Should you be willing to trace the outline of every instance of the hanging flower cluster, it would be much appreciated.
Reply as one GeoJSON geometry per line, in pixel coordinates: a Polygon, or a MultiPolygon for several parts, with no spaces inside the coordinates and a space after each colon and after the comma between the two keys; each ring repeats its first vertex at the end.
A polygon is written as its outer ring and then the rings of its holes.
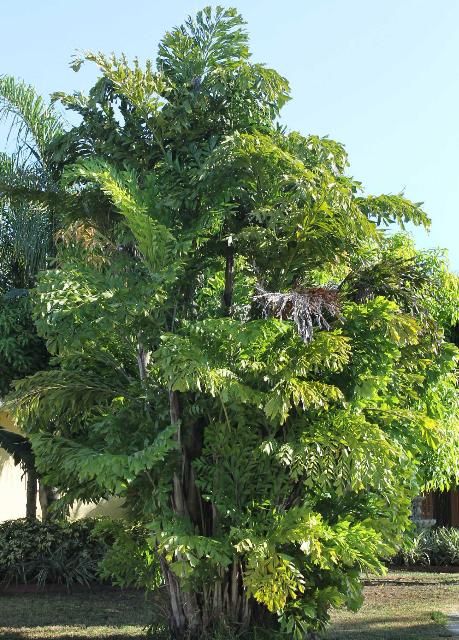
{"type": "Polygon", "coordinates": [[[264,317],[273,316],[285,320],[292,320],[304,342],[312,340],[314,326],[327,330],[331,329],[330,320],[340,317],[340,306],[338,290],[334,287],[321,287],[299,288],[286,292],[268,292],[258,285],[255,300],[261,303],[264,317]]]}

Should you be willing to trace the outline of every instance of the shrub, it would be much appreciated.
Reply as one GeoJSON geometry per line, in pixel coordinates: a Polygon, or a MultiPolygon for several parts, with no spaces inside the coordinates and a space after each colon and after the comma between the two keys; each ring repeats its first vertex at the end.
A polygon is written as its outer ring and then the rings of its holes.
{"type": "Polygon", "coordinates": [[[43,522],[20,519],[0,523],[0,581],[6,585],[13,583],[45,585],[49,583],[62,584],[68,588],[76,584],[89,586],[90,584],[100,580],[99,565],[112,541],[106,532],[95,532],[95,521],[87,519],[75,522],[43,522]]]}
{"type": "Polygon", "coordinates": [[[411,538],[407,542],[404,548],[400,550],[396,557],[393,560],[394,564],[409,566],[459,566],[459,529],[454,528],[438,527],[440,528],[426,529],[419,531],[411,538]]]}
{"type": "Polygon", "coordinates": [[[153,538],[146,528],[141,524],[127,524],[121,521],[105,519],[99,521],[94,533],[105,538],[109,537],[114,541],[107,550],[99,567],[101,577],[108,580],[115,586],[141,588],[152,591],[163,583],[158,558],[154,549],[153,538]]]}

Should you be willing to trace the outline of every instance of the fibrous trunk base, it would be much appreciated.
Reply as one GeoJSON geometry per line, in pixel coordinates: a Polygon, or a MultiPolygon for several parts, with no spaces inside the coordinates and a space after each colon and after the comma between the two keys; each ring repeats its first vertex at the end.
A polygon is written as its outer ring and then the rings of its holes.
{"type": "Polygon", "coordinates": [[[272,626],[274,620],[271,614],[252,599],[247,598],[242,586],[242,578],[239,564],[236,559],[232,564],[213,584],[204,586],[199,593],[186,591],[182,589],[177,578],[163,560],[162,567],[168,591],[170,606],[170,619],[169,623],[171,635],[175,640],[192,640],[203,639],[211,636],[213,630],[225,628],[238,633],[248,629],[251,624],[259,626],[272,626]]]}

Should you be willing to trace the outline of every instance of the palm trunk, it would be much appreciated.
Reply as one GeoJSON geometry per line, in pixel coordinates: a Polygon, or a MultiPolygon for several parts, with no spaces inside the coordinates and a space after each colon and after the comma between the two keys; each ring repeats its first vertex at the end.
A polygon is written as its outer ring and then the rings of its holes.
{"type": "Polygon", "coordinates": [[[226,254],[225,277],[225,285],[223,297],[223,302],[224,310],[226,315],[230,315],[233,300],[234,278],[234,250],[232,246],[228,246],[226,254]]]}
{"type": "MultiPolygon", "coordinates": [[[[39,486],[38,493],[41,512],[42,521],[44,522],[51,519],[53,516],[53,512],[50,512],[50,508],[54,502],[58,499],[58,495],[56,489],[47,485],[43,484],[43,482],[39,480],[39,486]]],[[[53,517],[56,517],[55,513],[53,517]]]]}
{"type": "Polygon", "coordinates": [[[234,629],[240,632],[248,629],[252,621],[261,623],[272,622],[272,617],[265,609],[252,600],[247,598],[242,585],[242,575],[239,561],[235,558],[230,566],[225,569],[221,569],[218,579],[210,586],[202,586],[199,592],[190,592],[183,589],[179,580],[171,570],[163,557],[161,561],[162,570],[169,596],[170,606],[170,616],[169,625],[171,634],[174,640],[199,640],[214,629],[234,629]]]}
{"type": "Polygon", "coordinates": [[[26,475],[26,518],[32,520],[36,519],[37,505],[38,477],[35,467],[30,466],[27,470],[26,475]]]}
{"type": "Polygon", "coordinates": [[[137,360],[139,372],[139,378],[144,385],[147,377],[147,368],[150,361],[151,353],[147,350],[145,348],[141,340],[141,336],[139,334],[139,341],[137,347],[137,360]]]}
{"type": "MultiPolygon", "coordinates": [[[[176,640],[199,640],[213,629],[219,627],[233,628],[242,631],[248,628],[251,622],[272,619],[266,609],[247,597],[243,584],[242,568],[240,559],[235,557],[229,566],[221,569],[217,579],[210,585],[203,584],[193,592],[184,590],[180,579],[175,575],[164,557],[159,560],[169,597],[170,607],[169,627],[172,637],[176,640]]],[[[170,391],[169,398],[170,419],[172,424],[177,424],[177,439],[181,454],[180,466],[174,475],[171,496],[172,507],[177,516],[190,520],[198,535],[211,536],[215,533],[218,514],[213,504],[203,501],[196,483],[192,461],[201,454],[204,428],[201,424],[181,424],[180,396],[176,391],[170,391]]],[[[228,246],[226,254],[225,281],[222,304],[226,315],[230,315],[233,301],[234,277],[234,250],[232,246],[228,246]]],[[[180,560],[178,553],[175,560],[180,560]]]]}
{"type": "MultiPolygon", "coordinates": [[[[179,579],[170,568],[164,557],[161,557],[161,566],[170,601],[170,630],[174,640],[196,640],[212,629],[221,626],[242,630],[247,629],[252,620],[270,617],[266,610],[254,601],[247,598],[243,585],[242,567],[239,559],[235,557],[229,566],[221,569],[218,579],[210,586],[205,585],[193,592],[184,590],[179,579]]],[[[169,398],[171,423],[179,425],[178,440],[181,451],[181,471],[174,474],[171,501],[174,512],[180,517],[191,521],[196,531],[201,535],[214,535],[217,513],[213,505],[203,501],[196,484],[192,461],[200,454],[202,447],[202,427],[198,424],[187,426],[187,432],[183,434],[183,425],[180,425],[180,404],[178,392],[171,391],[169,398]]],[[[178,555],[175,560],[181,560],[178,555]]]]}
{"type": "MultiPolygon", "coordinates": [[[[202,621],[198,604],[196,594],[184,592],[178,579],[168,566],[166,560],[162,557],[161,562],[162,572],[169,595],[170,605],[170,631],[176,639],[199,637],[198,632],[201,627],[202,621]]],[[[180,406],[178,393],[170,390],[169,402],[171,424],[178,424],[178,442],[182,450],[182,469],[181,478],[177,471],[173,476],[172,503],[174,512],[181,517],[196,517],[196,495],[197,491],[186,451],[182,444],[182,440],[180,420],[180,406]]]]}

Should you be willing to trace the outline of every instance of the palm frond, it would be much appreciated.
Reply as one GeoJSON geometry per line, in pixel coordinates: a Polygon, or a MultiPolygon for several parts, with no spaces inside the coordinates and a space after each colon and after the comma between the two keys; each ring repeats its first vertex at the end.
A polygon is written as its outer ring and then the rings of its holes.
{"type": "Polygon", "coordinates": [[[20,465],[25,469],[35,467],[35,459],[30,441],[24,436],[0,427],[0,447],[4,449],[12,456],[15,464],[20,465]]]}
{"type": "Polygon", "coordinates": [[[53,252],[53,235],[56,224],[56,214],[66,203],[66,194],[51,185],[46,172],[38,163],[25,165],[17,153],[9,155],[0,152],[0,289],[6,290],[9,286],[22,288],[32,286],[39,270],[47,267],[49,257],[53,252]]]}
{"type": "Polygon", "coordinates": [[[420,312],[420,303],[422,291],[432,278],[430,267],[418,256],[409,259],[386,256],[384,260],[374,264],[364,266],[360,269],[349,274],[339,287],[342,293],[352,300],[359,303],[365,303],[379,296],[395,301],[405,310],[420,312]]]}
{"type": "Polygon", "coordinates": [[[0,264],[10,266],[15,272],[15,276],[12,280],[11,284],[16,287],[22,287],[26,288],[33,285],[35,277],[38,271],[46,267],[51,248],[52,226],[46,211],[38,207],[19,207],[0,214],[0,264]]]}
{"type": "Polygon", "coordinates": [[[378,225],[388,226],[395,223],[404,229],[406,224],[411,223],[417,226],[422,226],[428,230],[430,227],[430,219],[427,214],[423,211],[421,202],[416,203],[409,200],[401,194],[395,195],[389,195],[369,196],[356,198],[356,202],[363,214],[378,225]]]}
{"type": "Polygon", "coordinates": [[[10,135],[15,132],[19,152],[25,164],[31,159],[43,166],[48,144],[64,130],[62,119],[52,105],[46,104],[42,97],[38,95],[34,88],[20,80],[16,80],[13,76],[0,76],[0,121],[6,121],[10,126],[10,135]]]}
{"type": "Polygon", "coordinates": [[[207,7],[196,14],[196,18],[189,16],[184,25],[166,33],[159,45],[157,63],[159,68],[163,70],[167,77],[179,82],[188,81],[195,87],[200,83],[203,76],[220,65],[233,66],[241,60],[249,59],[248,37],[244,21],[235,9],[214,8],[207,7]]]}

